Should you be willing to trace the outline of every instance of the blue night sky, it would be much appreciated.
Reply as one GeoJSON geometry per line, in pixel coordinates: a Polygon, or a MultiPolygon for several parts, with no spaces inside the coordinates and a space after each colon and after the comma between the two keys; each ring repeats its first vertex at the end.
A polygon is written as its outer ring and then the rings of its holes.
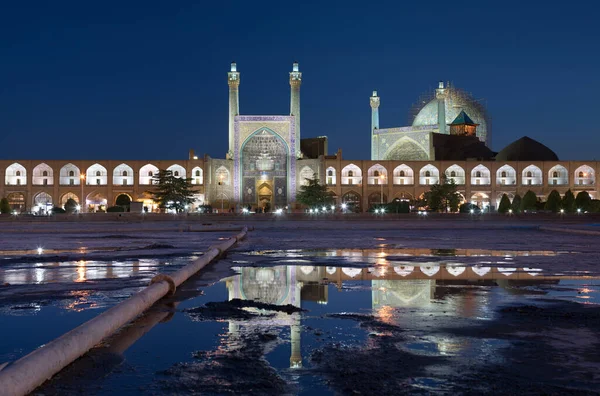
{"type": "Polygon", "coordinates": [[[255,1],[203,2],[48,2],[3,4],[0,12],[0,145],[3,159],[186,159],[190,148],[222,159],[227,149],[228,90],[226,76],[230,61],[235,60],[241,73],[240,114],[289,114],[289,91],[288,74],[295,59],[303,73],[302,97],[302,137],[328,135],[330,154],[341,148],[346,159],[370,159],[370,118],[369,95],[376,88],[381,96],[380,127],[408,126],[408,111],[419,95],[436,86],[438,80],[450,80],[455,85],[485,99],[493,121],[492,149],[498,150],[525,134],[549,146],[563,159],[598,159],[600,126],[597,120],[600,88],[597,22],[598,6],[573,3],[559,7],[546,2],[536,6],[523,2],[464,2],[310,2],[255,1]]]}

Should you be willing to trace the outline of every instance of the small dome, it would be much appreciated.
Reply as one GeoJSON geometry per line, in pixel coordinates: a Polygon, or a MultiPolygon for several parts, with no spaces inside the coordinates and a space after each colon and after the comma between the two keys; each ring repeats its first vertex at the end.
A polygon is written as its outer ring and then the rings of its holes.
{"type": "Polygon", "coordinates": [[[551,149],[537,141],[526,136],[525,136],[510,144],[500,151],[496,156],[496,161],[559,161],[558,157],[551,149]]]}

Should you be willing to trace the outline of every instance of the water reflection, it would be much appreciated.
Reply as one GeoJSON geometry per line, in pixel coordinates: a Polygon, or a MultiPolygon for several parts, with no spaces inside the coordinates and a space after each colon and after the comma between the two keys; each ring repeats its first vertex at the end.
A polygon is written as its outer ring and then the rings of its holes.
{"type": "MultiPolygon", "coordinates": [[[[329,304],[331,290],[344,291],[356,284],[368,286],[362,293],[370,291],[370,307],[380,320],[389,323],[399,320],[396,308],[422,308],[437,315],[459,318],[490,319],[497,301],[488,293],[480,293],[476,286],[498,286],[506,290],[507,294],[514,293],[522,286],[535,287],[523,289],[528,293],[547,293],[535,286],[551,287],[566,279],[592,279],[588,277],[571,277],[544,275],[541,270],[528,268],[466,266],[456,265],[393,266],[380,264],[372,267],[355,268],[351,267],[295,266],[247,267],[234,268],[240,274],[224,279],[229,299],[254,300],[273,305],[292,305],[300,308],[307,302],[329,304]],[[434,302],[445,301],[443,314],[437,311],[434,302]]],[[[301,344],[302,314],[275,313],[274,317],[256,320],[229,320],[229,345],[239,331],[257,328],[290,327],[290,368],[302,367],[301,344]]],[[[438,349],[447,353],[461,347],[454,341],[439,343],[438,349]]],[[[353,311],[357,307],[350,302],[345,308],[353,311]]],[[[585,298],[587,289],[579,293],[585,298]]],[[[405,316],[415,317],[419,313],[409,314],[405,316]]],[[[336,294],[335,299],[341,298],[336,294]]]]}

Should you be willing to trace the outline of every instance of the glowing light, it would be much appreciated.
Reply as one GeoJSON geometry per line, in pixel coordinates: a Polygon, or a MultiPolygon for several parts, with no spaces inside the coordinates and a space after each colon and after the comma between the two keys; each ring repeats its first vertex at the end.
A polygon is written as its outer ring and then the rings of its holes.
{"type": "Polygon", "coordinates": [[[577,210],[577,213],[581,213],[581,209],[579,207],[577,210]]]}
{"type": "Polygon", "coordinates": [[[335,206],[333,205],[330,207],[332,211],[335,210],[335,206]]]}
{"type": "Polygon", "coordinates": [[[345,203],[344,202],[341,206],[343,210],[346,210],[347,208],[347,204],[345,203]]]}
{"type": "Polygon", "coordinates": [[[312,213],[313,213],[313,209],[310,209],[309,212],[312,213]]]}
{"type": "Polygon", "coordinates": [[[275,212],[277,215],[281,215],[283,212],[284,211],[280,208],[275,211],[275,212]]]}
{"type": "Polygon", "coordinates": [[[81,206],[79,205],[77,205],[76,208],[77,211],[80,211],[81,210],[81,206]]]}
{"type": "Polygon", "coordinates": [[[43,252],[43,248],[41,247],[37,247],[37,253],[41,255],[43,252]]]}
{"type": "Polygon", "coordinates": [[[474,213],[474,209],[470,209],[470,213],[473,214],[474,213]]]}
{"type": "Polygon", "coordinates": [[[249,212],[247,208],[243,208],[242,211],[242,213],[247,214],[249,212]]]}
{"type": "Polygon", "coordinates": [[[508,211],[511,215],[513,211],[514,210],[510,209],[508,211]]]}

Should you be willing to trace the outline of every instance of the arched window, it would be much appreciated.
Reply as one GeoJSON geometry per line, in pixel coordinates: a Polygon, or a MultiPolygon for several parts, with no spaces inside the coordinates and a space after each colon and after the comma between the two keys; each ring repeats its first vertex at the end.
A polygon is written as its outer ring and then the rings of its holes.
{"type": "Polygon", "coordinates": [[[374,177],[379,177],[380,175],[378,170],[375,170],[373,174],[374,177]]]}
{"type": "Polygon", "coordinates": [[[153,172],[151,171],[149,171],[148,174],[149,177],[153,177],[153,172]]]}
{"type": "Polygon", "coordinates": [[[42,176],[47,177],[48,176],[48,172],[47,171],[43,171],[42,176]]]}
{"type": "Polygon", "coordinates": [[[21,176],[21,171],[16,171],[15,176],[21,176]]]}
{"type": "Polygon", "coordinates": [[[126,177],[128,175],[127,172],[128,171],[123,171],[122,174],[122,176],[126,177]]]}
{"type": "Polygon", "coordinates": [[[481,177],[481,172],[479,171],[476,172],[476,177],[481,177]]]}
{"type": "Polygon", "coordinates": [[[201,175],[200,174],[200,170],[196,170],[195,175],[196,177],[200,177],[201,175]]]}
{"type": "Polygon", "coordinates": [[[425,177],[430,177],[431,176],[431,172],[430,171],[426,171],[425,173],[425,177]]]}
{"type": "Polygon", "coordinates": [[[526,177],[532,177],[532,173],[533,172],[529,171],[526,173],[526,177]]]}
{"type": "Polygon", "coordinates": [[[101,176],[101,172],[99,171],[97,171],[96,174],[97,177],[101,176]]]}
{"type": "Polygon", "coordinates": [[[554,171],[552,175],[554,176],[551,176],[555,178],[558,177],[558,172],[556,171],[554,171]]]}
{"type": "Polygon", "coordinates": [[[349,170],[351,171],[348,171],[348,177],[353,177],[354,175],[353,171],[349,170]]]}
{"type": "Polygon", "coordinates": [[[578,177],[584,177],[584,172],[580,171],[578,174],[578,177]]]}
{"type": "Polygon", "coordinates": [[[455,171],[451,171],[450,173],[450,177],[456,177],[456,172],[455,171]]]}
{"type": "Polygon", "coordinates": [[[507,177],[507,172],[506,171],[502,171],[501,173],[501,177],[507,177]]]}
{"type": "Polygon", "coordinates": [[[406,171],[402,170],[399,172],[399,176],[401,177],[405,177],[405,172],[406,171]]]}
{"type": "Polygon", "coordinates": [[[70,171],[69,172],[69,177],[74,177],[74,171],[72,170],[70,171]]]}
{"type": "Polygon", "coordinates": [[[328,171],[328,176],[333,176],[333,171],[331,170],[328,171]]]}
{"type": "Polygon", "coordinates": [[[179,177],[179,171],[174,171],[173,175],[176,177],[179,177]]]}

